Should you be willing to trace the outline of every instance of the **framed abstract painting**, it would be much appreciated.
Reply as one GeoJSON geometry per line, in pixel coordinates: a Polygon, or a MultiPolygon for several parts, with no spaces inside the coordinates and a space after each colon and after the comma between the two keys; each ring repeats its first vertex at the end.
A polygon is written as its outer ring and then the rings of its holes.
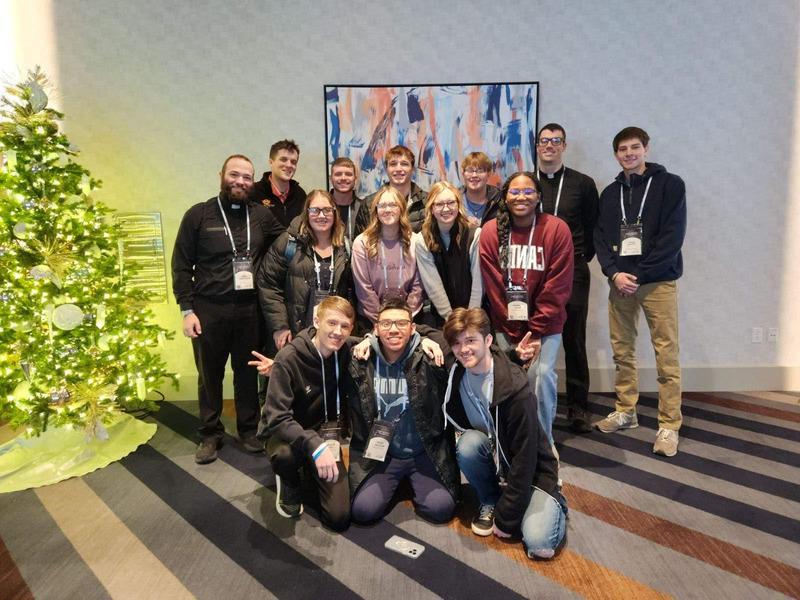
{"type": "Polygon", "coordinates": [[[324,85],[326,123],[326,158],[328,166],[338,157],[350,157],[359,169],[359,180],[356,191],[362,197],[375,191],[386,181],[383,163],[384,153],[394,145],[401,144],[412,150],[417,160],[415,182],[424,189],[429,189],[436,181],[445,180],[461,185],[461,160],[468,152],[479,151],[486,153],[495,166],[489,182],[498,186],[509,175],[515,171],[535,168],[535,139],[538,122],[538,82],[493,83],[409,85],[324,85]]]}

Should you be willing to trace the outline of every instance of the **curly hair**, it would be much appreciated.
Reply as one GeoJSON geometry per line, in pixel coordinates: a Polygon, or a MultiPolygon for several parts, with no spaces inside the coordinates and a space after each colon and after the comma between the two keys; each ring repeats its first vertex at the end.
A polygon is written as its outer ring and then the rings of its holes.
{"type": "Polygon", "coordinates": [[[433,206],[436,199],[441,193],[447,190],[453,194],[456,200],[456,204],[457,216],[454,225],[456,246],[460,243],[463,232],[468,230],[469,222],[466,216],[461,194],[459,190],[452,183],[445,181],[441,181],[434,184],[431,189],[426,200],[425,207],[425,214],[421,230],[422,235],[426,245],[431,252],[439,252],[441,249],[440,238],[441,240],[438,223],[433,213],[433,206]]]}
{"type": "Polygon", "coordinates": [[[378,242],[381,236],[382,225],[377,216],[377,207],[381,199],[387,195],[392,199],[396,201],[400,209],[399,224],[400,241],[403,247],[403,255],[406,256],[410,253],[410,245],[412,230],[408,215],[407,202],[401,193],[395,189],[387,185],[380,188],[374,197],[370,209],[370,222],[363,232],[368,257],[373,258],[377,255],[378,249],[378,242]]]}
{"type": "Polygon", "coordinates": [[[319,189],[315,189],[310,192],[306,199],[301,217],[301,222],[299,228],[299,236],[310,245],[318,243],[316,236],[310,224],[309,208],[312,201],[319,197],[325,198],[333,209],[333,222],[331,230],[331,242],[332,246],[337,247],[344,246],[344,228],[335,202],[329,192],[319,189]]]}
{"type": "MultiPolygon", "coordinates": [[[[518,171],[509,176],[503,185],[501,192],[501,201],[498,207],[497,218],[497,225],[499,260],[501,269],[506,269],[508,262],[508,248],[511,226],[511,217],[508,211],[507,202],[508,191],[513,180],[521,176],[525,176],[532,180],[537,191],[541,193],[541,185],[535,173],[528,171],[518,171]]],[[[537,214],[541,213],[541,204],[537,203],[536,210],[537,214]]]]}

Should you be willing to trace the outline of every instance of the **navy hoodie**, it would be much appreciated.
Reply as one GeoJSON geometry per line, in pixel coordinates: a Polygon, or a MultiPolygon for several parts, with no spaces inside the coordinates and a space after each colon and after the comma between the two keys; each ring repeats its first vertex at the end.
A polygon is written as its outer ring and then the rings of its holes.
{"type": "Polygon", "coordinates": [[[670,173],[661,165],[647,162],[644,175],[632,174],[629,182],[622,171],[613,182],[605,188],[600,196],[599,215],[594,234],[596,253],[604,275],[610,278],[619,272],[631,273],[637,277],[637,284],[643,284],[675,280],[681,277],[683,270],[681,250],[686,231],[687,217],[685,185],[680,177],[670,173]],[[620,188],[622,190],[628,225],[635,224],[649,177],[653,178],[642,215],[643,236],[641,256],[619,256],[622,215],[620,207],[620,188]]]}

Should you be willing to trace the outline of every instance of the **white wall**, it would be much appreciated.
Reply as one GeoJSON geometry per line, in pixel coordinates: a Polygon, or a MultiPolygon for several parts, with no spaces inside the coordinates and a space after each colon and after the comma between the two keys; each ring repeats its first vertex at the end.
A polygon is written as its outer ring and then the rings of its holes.
{"type": "MultiPolygon", "coordinates": [[[[293,136],[302,147],[298,180],[308,189],[324,185],[324,83],[421,83],[539,80],[541,124],[555,119],[568,129],[568,164],[593,176],[602,189],[618,172],[609,143],[623,125],[642,125],[652,136],[650,159],[681,175],[688,185],[689,229],[684,252],[685,274],[680,283],[681,345],[686,389],[800,389],[800,267],[800,95],[797,90],[799,5],[795,0],[735,1],[478,2],[474,0],[334,3],[176,0],[16,1],[17,60],[23,68],[42,60],[54,73],[70,139],[83,150],[82,162],[106,183],[101,199],[125,210],[162,210],[170,249],[180,217],[187,207],[216,193],[220,161],[231,152],[245,152],[264,167],[270,142],[293,136]],[[751,327],[780,327],[779,343],[751,344],[751,327]],[[54,53],[48,53],[48,31],[55,32],[54,53]]],[[[594,263],[588,341],[596,388],[610,389],[611,362],[606,319],[606,285],[594,263]]],[[[178,338],[165,354],[173,367],[189,377],[194,375],[189,342],[178,338]]],[[[175,303],[155,308],[166,326],[179,328],[175,303]]],[[[642,366],[655,365],[645,332],[639,345],[642,366]]]]}

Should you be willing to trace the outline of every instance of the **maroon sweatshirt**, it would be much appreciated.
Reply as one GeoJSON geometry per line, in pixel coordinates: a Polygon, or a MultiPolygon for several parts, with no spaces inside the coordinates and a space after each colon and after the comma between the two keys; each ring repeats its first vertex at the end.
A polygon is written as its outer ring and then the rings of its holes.
{"type": "Polygon", "coordinates": [[[506,291],[508,274],[507,265],[500,266],[498,243],[497,220],[491,220],[482,227],[480,239],[480,260],[484,289],[489,305],[489,314],[495,330],[507,334],[514,343],[519,342],[528,330],[534,339],[549,335],[562,333],[564,323],[566,319],[566,304],[571,294],[574,258],[572,236],[568,225],[561,219],[548,214],[538,214],[530,252],[527,246],[530,228],[512,228],[510,236],[511,244],[508,255],[511,266],[511,283],[516,286],[522,285],[526,261],[528,265],[527,293],[529,305],[529,322],[507,320],[507,304],[506,291]]]}

